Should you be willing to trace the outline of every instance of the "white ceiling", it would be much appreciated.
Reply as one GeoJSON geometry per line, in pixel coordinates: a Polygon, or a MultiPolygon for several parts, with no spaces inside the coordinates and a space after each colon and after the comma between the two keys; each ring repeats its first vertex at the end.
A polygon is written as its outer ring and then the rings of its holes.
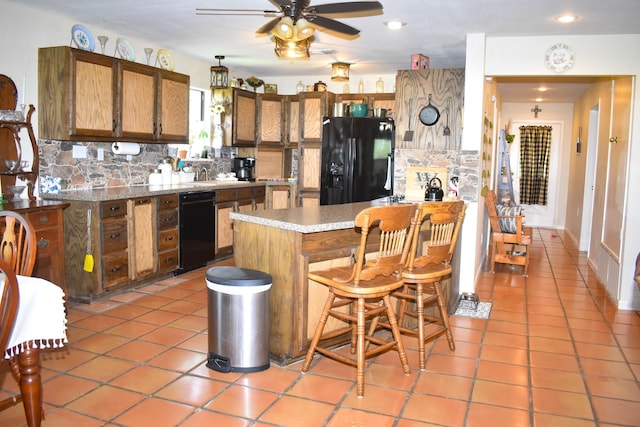
{"type": "MultiPolygon", "coordinates": [[[[275,56],[270,38],[256,35],[255,31],[272,18],[260,16],[202,16],[195,13],[195,8],[240,8],[272,10],[277,8],[268,0],[241,0],[229,1],[199,0],[111,0],[99,2],[83,0],[8,0],[20,4],[62,13],[89,28],[93,26],[108,29],[122,36],[151,41],[169,51],[178,51],[216,63],[214,55],[225,55],[224,66],[239,68],[256,76],[303,76],[329,74],[330,62],[341,61],[352,63],[352,74],[395,74],[396,70],[410,68],[410,54],[421,53],[429,56],[432,68],[465,67],[466,33],[484,33],[489,36],[579,35],[584,34],[637,34],[640,30],[640,0],[525,0],[381,0],[384,10],[383,15],[337,19],[362,31],[356,40],[346,40],[318,30],[311,48],[312,58],[305,61],[280,60],[275,56]],[[564,13],[573,13],[579,17],[578,21],[568,25],[559,25],[553,18],[564,13]],[[388,30],[382,23],[390,20],[399,20],[407,24],[399,31],[388,30]]],[[[504,102],[517,102],[532,89],[532,82],[505,82],[499,85],[504,102]]],[[[565,87],[567,80],[562,80],[565,94],[555,102],[570,102],[575,93],[584,89],[584,81],[565,87]]],[[[333,0],[311,0],[311,5],[333,3],[333,0]]]]}

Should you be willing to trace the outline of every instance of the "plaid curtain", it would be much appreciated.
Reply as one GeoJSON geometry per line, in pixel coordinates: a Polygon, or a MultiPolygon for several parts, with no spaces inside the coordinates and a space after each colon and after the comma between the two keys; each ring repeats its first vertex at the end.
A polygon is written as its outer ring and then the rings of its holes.
{"type": "Polygon", "coordinates": [[[520,126],[520,203],[531,205],[547,205],[547,192],[549,177],[549,161],[552,131],[552,126],[520,126]]]}

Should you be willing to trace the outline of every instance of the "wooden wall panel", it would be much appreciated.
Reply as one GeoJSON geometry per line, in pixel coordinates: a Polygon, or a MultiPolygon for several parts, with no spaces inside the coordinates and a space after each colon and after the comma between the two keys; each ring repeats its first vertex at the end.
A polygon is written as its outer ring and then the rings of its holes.
{"type": "Polygon", "coordinates": [[[396,77],[396,148],[411,148],[437,150],[457,150],[461,148],[462,128],[462,117],[464,97],[464,69],[428,69],[426,70],[413,70],[399,71],[396,77]],[[419,120],[419,113],[422,108],[429,104],[429,95],[431,95],[431,104],[439,110],[441,116],[434,126],[425,126],[419,120]],[[405,132],[409,129],[413,130],[413,136],[409,141],[405,141],[405,132]],[[449,136],[444,136],[444,130],[447,124],[447,115],[450,132],[449,136]]]}

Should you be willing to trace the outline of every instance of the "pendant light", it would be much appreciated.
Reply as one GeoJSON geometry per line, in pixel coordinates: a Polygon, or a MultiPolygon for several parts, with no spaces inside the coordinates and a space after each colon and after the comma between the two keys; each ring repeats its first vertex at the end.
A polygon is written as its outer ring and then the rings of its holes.
{"type": "Polygon", "coordinates": [[[349,81],[349,77],[350,65],[349,63],[341,62],[336,62],[331,64],[332,68],[331,80],[341,82],[349,81]]]}
{"type": "Polygon", "coordinates": [[[228,68],[221,65],[221,60],[226,57],[221,55],[216,55],[215,58],[219,62],[218,66],[211,66],[210,75],[211,73],[210,79],[211,77],[210,87],[211,89],[226,88],[228,87],[228,68]]]}

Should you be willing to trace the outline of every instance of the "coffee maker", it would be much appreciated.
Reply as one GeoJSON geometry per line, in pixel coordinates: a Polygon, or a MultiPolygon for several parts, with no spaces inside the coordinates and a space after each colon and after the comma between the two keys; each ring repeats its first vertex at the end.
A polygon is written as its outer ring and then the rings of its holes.
{"type": "Polygon", "coordinates": [[[236,176],[239,181],[255,181],[255,158],[247,157],[234,157],[232,165],[232,172],[235,172],[236,176]]]}

